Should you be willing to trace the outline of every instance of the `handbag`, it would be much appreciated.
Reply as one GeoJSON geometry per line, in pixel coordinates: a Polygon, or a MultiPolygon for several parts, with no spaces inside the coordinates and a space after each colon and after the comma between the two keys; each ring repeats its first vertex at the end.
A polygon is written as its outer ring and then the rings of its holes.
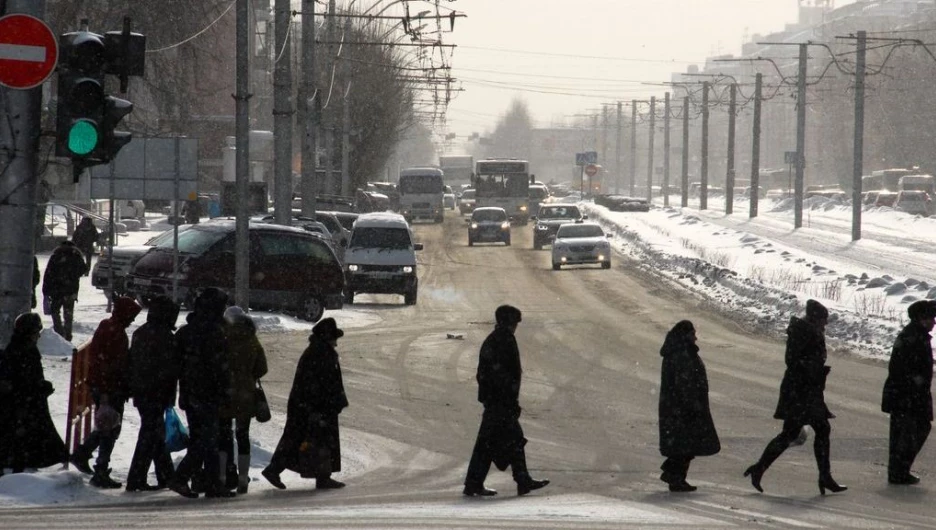
{"type": "Polygon", "coordinates": [[[254,404],[255,408],[254,412],[254,416],[257,421],[261,423],[265,423],[271,419],[271,411],[264,391],[260,380],[258,378],[254,392],[254,404]]]}
{"type": "Polygon", "coordinates": [[[177,452],[187,448],[189,440],[189,432],[186,426],[182,421],[175,408],[171,406],[165,410],[165,441],[166,449],[170,452],[177,452]]]}

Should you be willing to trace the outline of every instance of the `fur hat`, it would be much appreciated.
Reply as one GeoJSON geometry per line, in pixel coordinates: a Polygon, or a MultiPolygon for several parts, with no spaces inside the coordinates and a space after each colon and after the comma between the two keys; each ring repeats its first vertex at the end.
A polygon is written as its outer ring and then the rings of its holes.
{"type": "Polygon", "coordinates": [[[928,300],[921,300],[916,302],[915,302],[908,307],[908,315],[911,320],[915,321],[919,319],[932,318],[936,317],[936,301],[928,300]]]}
{"type": "Polygon", "coordinates": [[[35,313],[27,312],[29,313],[23,313],[16,317],[14,323],[13,334],[16,336],[20,336],[24,337],[32,335],[33,333],[40,332],[43,328],[41,317],[35,313]]]}
{"type": "Polygon", "coordinates": [[[313,334],[327,340],[332,339],[337,339],[343,337],[344,331],[337,327],[337,324],[334,318],[329,317],[321,320],[313,328],[313,334]]]}
{"type": "Polygon", "coordinates": [[[818,301],[811,299],[806,302],[806,316],[813,319],[827,319],[829,315],[828,309],[818,301]]]}

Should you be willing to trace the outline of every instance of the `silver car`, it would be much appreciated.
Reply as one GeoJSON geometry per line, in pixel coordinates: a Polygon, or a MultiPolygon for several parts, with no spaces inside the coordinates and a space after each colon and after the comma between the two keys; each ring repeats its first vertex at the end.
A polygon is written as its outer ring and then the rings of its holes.
{"type": "Polygon", "coordinates": [[[603,269],[609,269],[611,265],[611,248],[607,238],[611,236],[605,234],[599,224],[590,222],[563,223],[557,231],[552,248],[552,268],[557,271],[564,265],[599,263],[603,269]]]}

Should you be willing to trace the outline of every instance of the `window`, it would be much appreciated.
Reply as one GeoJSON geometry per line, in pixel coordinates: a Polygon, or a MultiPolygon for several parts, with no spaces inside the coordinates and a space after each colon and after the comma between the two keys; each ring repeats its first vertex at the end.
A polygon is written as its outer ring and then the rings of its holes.
{"type": "Polygon", "coordinates": [[[571,226],[564,226],[560,228],[557,234],[556,238],[577,238],[600,237],[604,236],[602,229],[596,225],[575,225],[571,226]]]}
{"type": "MultiPolygon", "coordinates": [[[[178,240],[178,249],[180,253],[196,254],[200,254],[207,250],[216,243],[223,239],[228,235],[228,231],[212,230],[207,230],[194,227],[179,233],[178,240]]],[[[173,249],[173,238],[169,237],[155,245],[158,248],[173,249]]]]}
{"type": "Polygon", "coordinates": [[[349,247],[352,248],[373,248],[396,249],[407,249],[411,247],[411,241],[409,231],[405,228],[377,227],[359,227],[353,231],[349,247]]]}
{"type": "Polygon", "coordinates": [[[260,238],[260,248],[267,259],[287,256],[312,258],[315,262],[326,263],[334,260],[332,253],[323,243],[312,239],[300,237],[290,234],[262,234],[260,238]]]}
{"type": "Polygon", "coordinates": [[[541,208],[539,217],[553,219],[577,219],[581,216],[577,207],[568,206],[557,206],[555,207],[545,207],[541,208]]]}
{"type": "Polygon", "coordinates": [[[507,216],[505,210],[475,210],[472,215],[474,221],[488,222],[507,221],[507,216]]]}

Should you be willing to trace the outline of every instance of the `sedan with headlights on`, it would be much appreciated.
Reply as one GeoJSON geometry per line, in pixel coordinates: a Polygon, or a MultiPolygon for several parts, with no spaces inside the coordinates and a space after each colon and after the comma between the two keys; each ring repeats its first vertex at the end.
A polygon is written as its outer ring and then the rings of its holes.
{"type": "Polygon", "coordinates": [[[475,242],[501,242],[510,247],[511,241],[510,220],[505,210],[499,207],[481,207],[473,210],[471,218],[465,220],[469,223],[468,234],[468,245],[473,246],[475,242]]]}
{"type": "Polygon", "coordinates": [[[562,224],[557,231],[552,248],[552,266],[554,270],[558,270],[564,265],[599,263],[603,269],[611,268],[610,256],[611,252],[610,242],[606,239],[611,236],[605,234],[599,224],[590,222],[579,222],[562,224]]]}

